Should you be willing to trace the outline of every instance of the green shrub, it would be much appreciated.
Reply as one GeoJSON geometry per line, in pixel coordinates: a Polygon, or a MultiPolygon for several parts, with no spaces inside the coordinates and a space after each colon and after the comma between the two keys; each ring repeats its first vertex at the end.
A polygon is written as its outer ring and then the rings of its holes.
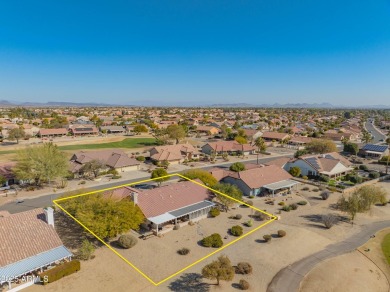
{"type": "Polygon", "coordinates": [[[249,198],[252,199],[255,197],[252,195],[250,195],[249,198]]]}
{"type": "Polygon", "coordinates": [[[95,249],[94,245],[89,241],[90,240],[84,239],[82,243],[82,245],[79,249],[77,253],[77,258],[81,259],[82,260],[87,260],[91,259],[95,250],[95,249]]]}
{"type": "Polygon", "coordinates": [[[315,188],[311,191],[315,192],[319,192],[319,189],[317,188],[315,188]]]}
{"type": "Polygon", "coordinates": [[[80,261],[76,260],[72,260],[72,261],[64,263],[51,269],[44,272],[38,274],[44,281],[43,280],[43,285],[56,281],[66,276],[74,273],[80,270],[80,261]]]}
{"type": "Polygon", "coordinates": [[[278,230],[278,232],[277,232],[279,237],[283,237],[286,236],[286,231],[282,230],[278,230]]]}
{"type": "Polygon", "coordinates": [[[114,179],[119,179],[122,177],[119,175],[115,175],[110,178],[114,179]]]}
{"type": "Polygon", "coordinates": [[[243,290],[248,290],[250,287],[249,281],[248,283],[246,280],[242,279],[240,279],[239,284],[240,289],[243,290]]]}
{"type": "Polygon", "coordinates": [[[266,242],[270,242],[272,238],[272,236],[267,234],[263,236],[263,238],[266,242]]]}
{"type": "Polygon", "coordinates": [[[173,228],[173,230],[179,230],[180,228],[180,224],[175,224],[173,228]]]}
{"type": "Polygon", "coordinates": [[[296,204],[301,205],[306,205],[307,203],[307,201],[300,201],[296,204]]]}
{"type": "Polygon", "coordinates": [[[242,216],[241,214],[236,214],[234,217],[234,219],[239,220],[243,217],[242,216]]]}
{"type": "Polygon", "coordinates": [[[285,205],[285,202],[282,201],[278,203],[278,205],[283,206],[285,205]]]}
{"type": "Polygon", "coordinates": [[[216,217],[220,215],[220,210],[216,207],[215,207],[210,210],[210,214],[212,217],[216,217]]]}
{"type": "Polygon", "coordinates": [[[310,188],[306,186],[307,187],[303,187],[302,190],[305,191],[309,191],[310,189],[310,188]]]}
{"type": "Polygon", "coordinates": [[[213,247],[217,248],[222,247],[223,243],[222,239],[220,234],[216,233],[215,233],[211,235],[202,239],[202,245],[206,247],[213,247]]]}
{"type": "Polygon", "coordinates": [[[121,235],[118,240],[118,243],[122,248],[127,249],[128,249],[136,245],[138,241],[137,238],[131,235],[121,235]]]}
{"type": "Polygon", "coordinates": [[[247,262],[239,262],[236,267],[235,270],[236,273],[239,274],[251,274],[253,269],[251,265],[247,262]]]}
{"type": "Polygon", "coordinates": [[[251,218],[249,221],[245,222],[245,225],[248,227],[252,227],[253,225],[253,221],[251,218]]]}
{"type": "Polygon", "coordinates": [[[243,228],[241,226],[237,225],[232,227],[231,227],[230,231],[232,235],[237,236],[237,237],[242,235],[243,233],[243,228]]]}
{"type": "Polygon", "coordinates": [[[145,161],[145,157],[143,156],[137,156],[136,159],[137,160],[141,162],[144,162],[145,161]]]}
{"type": "Polygon", "coordinates": [[[359,169],[364,171],[368,171],[368,169],[367,165],[366,165],[363,164],[359,166],[359,169]]]}
{"type": "Polygon", "coordinates": [[[298,209],[298,205],[295,203],[291,204],[289,205],[291,206],[289,206],[291,210],[297,210],[298,209]]]}
{"type": "Polygon", "coordinates": [[[361,177],[357,175],[352,175],[349,180],[354,183],[357,184],[362,183],[362,177],[361,177]]]}
{"type": "Polygon", "coordinates": [[[186,255],[190,253],[190,249],[186,248],[182,248],[178,250],[177,253],[181,255],[186,255]]]}
{"type": "Polygon", "coordinates": [[[308,180],[308,176],[304,176],[306,175],[302,176],[302,179],[307,180],[308,180]]]}
{"type": "Polygon", "coordinates": [[[286,205],[282,207],[282,210],[286,212],[289,212],[291,210],[291,206],[287,205],[286,205]]]}
{"type": "Polygon", "coordinates": [[[369,177],[373,179],[376,179],[380,177],[380,173],[376,171],[373,171],[369,173],[369,177]]]}
{"type": "Polygon", "coordinates": [[[321,181],[322,180],[324,182],[329,182],[330,180],[330,178],[329,177],[324,175],[320,175],[319,177],[321,181]]]}

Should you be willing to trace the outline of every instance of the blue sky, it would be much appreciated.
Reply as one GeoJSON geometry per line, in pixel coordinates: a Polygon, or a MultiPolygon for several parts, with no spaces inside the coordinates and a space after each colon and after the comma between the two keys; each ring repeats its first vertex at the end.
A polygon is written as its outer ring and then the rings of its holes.
{"type": "Polygon", "coordinates": [[[242,102],[256,104],[268,103],[327,102],[339,105],[390,104],[390,0],[367,1],[302,0],[242,1],[184,0],[172,1],[69,1],[0,1],[0,99],[15,101],[60,101],[129,104],[144,102],[148,104],[186,105],[242,102]]]}

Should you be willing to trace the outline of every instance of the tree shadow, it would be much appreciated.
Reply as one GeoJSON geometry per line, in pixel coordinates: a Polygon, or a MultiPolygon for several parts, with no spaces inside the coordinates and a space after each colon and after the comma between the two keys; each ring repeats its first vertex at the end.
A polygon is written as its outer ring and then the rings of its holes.
{"type": "Polygon", "coordinates": [[[322,223],[322,215],[318,214],[311,214],[309,215],[301,215],[300,217],[304,218],[311,222],[318,223],[322,223]]]}
{"type": "Polygon", "coordinates": [[[265,243],[268,242],[263,239],[256,239],[255,242],[260,243],[265,243]]]}
{"type": "Polygon", "coordinates": [[[86,239],[92,242],[96,246],[100,246],[103,244],[93,236],[84,230],[85,229],[71,218],[62,212],[56,211],[54,216],[55,220],[55,229],[65,246],[70,249],[78,249],[82,246],[82,242],[86,239]]]}
{"type": "Polygon", "coordinates": [[[240,284],[238,283],[232,283],[231,287],[232,285],[232,289],[233,288],[237,289],[242,290],[240,284]]]}
{"type": "Polygon", "coordinates": [[[170,283],[168,287],[171,291],[184,292],[206,292],[210,290],[210,284],[205,283],[204,284],[202,275],[195,273],[188,273],[181,275],[178,279],[170,283]]]}

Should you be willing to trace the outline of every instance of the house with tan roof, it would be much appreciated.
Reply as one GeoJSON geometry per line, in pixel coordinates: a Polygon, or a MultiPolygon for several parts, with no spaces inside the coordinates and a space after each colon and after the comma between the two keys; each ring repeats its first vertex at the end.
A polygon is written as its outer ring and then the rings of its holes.
{"type": "Polygon", "coordinates": [[[78,174],[82,171],[82,167],[87,163],[96,160],[101,161],[106,167],[106,169],[102,169],[102,171],[106,170],[113,169],[117,170],[118,172],[122,172],[138,170],[141,163],[135,159],[131,158],[125,153],[119,149],[115,149],[113,150],[85,151],[81,151],[73,154],[70,160],[70,171],[73,173],[78,174]]]}
{"type": "Polygon", "coordinates": [[[50,207],[43,209],[34,209],[29,211],[13,214],[4,211],[0,212],[0,286],[7,285],[10,290],[13,282],[22,277],[35,272],[42,272],[49,266],[62,261],[69,261],[73,255],[63,244],[54,228],[54,210],[50,207]]]}
{"type": "Polygon", "coordinates": [[[144,190],[134,188],[127,186],[119,188],[107,193],[108,196],[118,200],[129,198],[140,208],[146,219],[145,225],[157,235],[172,230],[175,224],[186,225],[190,221],[197,221],[207,217],[210,210],[215,204],[211,200],[210,193],[208,189],[202,186],[202,183],[199,179],[194,181],[184,181],[165,185],[157,188],[144,190]]]}
{"type": "Polygon", "coordinates": [[[216,142],[210,142],[202,146],[202,152],[209,155],[213,154],[221,154],[225,153],[230,154],[240,154],[247,155],[252,154],[255,152],[256,148],[253,146],[249,144],[241,144],[235,141],[220,141],[216,142]]]}
{"type": "Polygon", "coordinates": [[[182,162],[185,160],[198,159],[200,154],[198,150],[192,145],[188,143],[183,143],[181,144],[170,145],[158,146],[154,147],[149,151],[151,160],[158,162],[167,161],[173,164],[177,164],[182,162]]]}
{"type": "Polygon", "coordinates": [[[52,129],[40,129],[37,135],[42,138],[45,137],[51,138],[52,137],[59,137],[66,136],[68,133],[67,129],[63,128],[56,128],[52,129]]]}
{"type": "Polygon", "coordinates": [[[349,161],[337,152],[331,152],[331,153],[311,155],[305,155],[291,161],[286,164],[284,168],[288,171],[293,167],[299,167],[301,170],[301,175],[306,176],[316,176],[323,175],[329,177],[339,177],[345,175],[353,170],[352,165],[349,161]]]}
{"type": "Polygon", "coordinates": [[[272,132],[263,132],[263,133],[261,137],[266,141],[276,141],[281,142],[286,140],[290,138],[290,135],[286,133],[272,132]]]}
{"type": "Polygon", "coordinates": [[[197,132],[201,134],[210,135],[216,135],[218,134],[220,130],[216,127],[210,126],[197,126],[196,131],[197,132]]]}
{"type": "Polygon", "coordinates": [[[298,183],[298,182],[292,180],[292,176],[281,167],[274,165],[259,165],[261,166],[252,167],[246,170],[238,172],[229,172],[222,180],[222,182],[235,185],[247,196],[262,196],[270,194],[274,195],[283,191],[291,192],[292,187],[298,183]]]}

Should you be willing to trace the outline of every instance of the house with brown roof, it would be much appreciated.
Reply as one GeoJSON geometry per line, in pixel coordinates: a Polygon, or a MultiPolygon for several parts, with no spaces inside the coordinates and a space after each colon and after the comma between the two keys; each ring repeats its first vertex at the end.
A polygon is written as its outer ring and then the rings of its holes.
{"type": "Polygon", "coordinates": [[[316,176],[323,175],[329,177],[337,177],[345,175],[353,170],[352,165],[349,161],[337,152],[331,152],[331,153],[311,155],[305,155],[293,160],[287,163],[284,168],[288,171],[293,167],[299,167],[301,170],[301,175],[306,176],[316,176]]]}
{"type": "Polygon", "coordinates": [[[78,174],[82,171],[82,167],[88,162],[95,160],[102,162],[106,167],[106,169],[102,169],[102,171],[111,169],[115,169],[119,172],[124,172],[128,171],[139,170],[140,162],[135,159],[131,158],[125,153],[119,149],[115,149],[113,150],[85,151],[81,151],[73,154],[70,160],[70,171],[73,173],[78,174]]]}
{"type": "Polygon", "coordinates": [[[98,130],[95,126],[90,124],[86,124],[82,125],[78,124],[79,125],[69,125],[69,131],[72,135],[77,136],[94,135],[98,135],[99,131],[98,130]]]}
{"type": "Polygon", "coordinates": [[[196,132],[207,135],[216,135],[218,134],[220,130],[218,128],[211,126],[197,126],[196,131],[196,132]]]}
{"type": "Polygon", "coordinates": [[[42,138],[45,137],[51,138],[52,137],[59,137],[66,136],[68,133],[67,129],[63,128],[57,128],[53,129],[40,129],[37,135],[42,138]]]}
{"type": "Polygon", "coordinates": [[[12,283],[16,281],[23,276],[30,275],[35,272],[41,272],[49,266],[62,261],[71,260],[72,254],[63,244],[54,228],[54,210],[50,207],[41,210],[41,208],[14,214],[10,214],[4,211],[0,212],[0,286],[7,285],[10,290],[12,283]]]}
{"type": "Polygon", "coordinates": [[[214,154],[221,154],[225,153],[230,154],[240,154],[247,155],[252,154],[255,152],[256,148],[253,146],[249,144],[241,144],[235,141],[220,141],[216,142],[210,142],[202,146],[202,152],[209,155],[214,154]]]}
{"type": "Polygon", "coordinates": [[[263,132],[263,133],[261,137],[266,141],[276,141],[281,142],[286,140],[290,138],[290,135],[286,133],[272,132],[263,132]]]}
{"type": "Polygon", "coordinates": [[[188,143],[183,143],[181,144],[170,145],[158,146],[154,147],[149,151],[151,160],[158,162],[167,161],[173,164],[177,164],[182,162],[185,160],[198,159],[200,154],[198,150],[192,145],[188,143]]]}
{"type": "Polygon", "coordinates": [[[270,194],[273,195],[282,191],[290,192],[292,187],[298,183],[290,179],[293,177],[286,171],[280,167],[275,165],[261,165],[239,172],[229,172],[221,181],[235,185],[247,196],[262,196],[270,194]]]}
{"type": "Polygon", "coordinates": [[[181,225],[186,225],[190,221],[198,221],[208,216],[210,209],[215,205],[211,200],[210,193],[208,189],[202,186],[202,183],[199,179],[194,181],[184,181],[165,185],[157,188],[144,190],[132,188],[127,186],[116,189],[106,194],[115,199],[122,199],[129,198],[140,208],[146,219],[146,226],[156,234],[168,232],[177,224],[181,225]]]}

